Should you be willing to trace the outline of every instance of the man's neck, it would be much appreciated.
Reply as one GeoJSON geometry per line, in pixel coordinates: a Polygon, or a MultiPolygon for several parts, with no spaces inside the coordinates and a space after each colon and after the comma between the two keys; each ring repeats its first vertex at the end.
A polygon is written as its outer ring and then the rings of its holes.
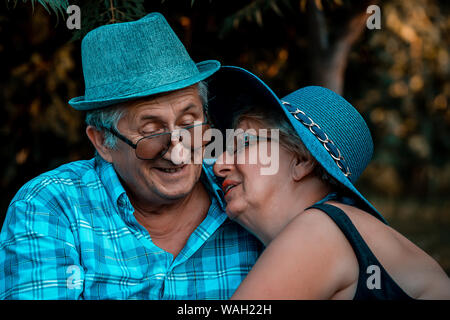
{"type": "Polygon", "coordinates": [[[136,219],[149,233],[154,244],[176,256],[184,246],[192,233],[205,218],[208,212],[211,201],[207,192],[203,184],[199,181],[190,194],[183,198],[172,203],[155,207],[150,207],[143,208],[137,204],[133,204],[135,210],[134,215],[136,219]]]}

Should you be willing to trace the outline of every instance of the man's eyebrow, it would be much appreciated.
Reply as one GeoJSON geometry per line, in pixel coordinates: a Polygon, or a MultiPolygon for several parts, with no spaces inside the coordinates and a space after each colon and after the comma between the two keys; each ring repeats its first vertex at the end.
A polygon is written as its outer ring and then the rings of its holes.
{"type": "Polygon", "coordinates": [[[184,107],[181,111],[182,115],[183,114],[187,112],[191,110],[190,109],[198,107],[197,106],[197,105],[193,103],[188,104],[185,108],[184,107]]]}
{"type": "MultiPolygon", "coordinates": [[[[161,118],[159,115],[145,114],[140,117],[139,116],[139,121],[146,121],[151,120],[149,121],[156,120],[161,120],[161,118]]],[[[193,103],[190,103],[180,111],[181,116],[182,115],[186,113],[192,109],[197,107],[197,105],[193,103]]]]}
{"type": "Polygon", "coordinates": [[[151,120],[149,121],[155,120],[159,120],[160,118],[158,116],[154,115],[150,115],[146,114],[148,115],[144,115],[140,117],[139,117],[138,121],[140,122],[145,121],[151,120]]]}

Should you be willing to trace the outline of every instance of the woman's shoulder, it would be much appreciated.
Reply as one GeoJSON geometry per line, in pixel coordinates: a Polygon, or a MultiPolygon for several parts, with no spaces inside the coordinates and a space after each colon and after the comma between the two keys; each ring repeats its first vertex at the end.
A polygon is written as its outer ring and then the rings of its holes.
{"type": "MultiPolygon", "coordinates": [[[[358,276],[358,268],[357,261],[349,245],[339,230],[325,219],[318,210],[316,217],[312,211],[305,211],[293,219],[269,244],[233,298],[260,298],[269,299],[273,298],[282,299],[330,299],[339,291],[354,284],[358,276]]],[[[353,295],[349,294],[347,298],[351,299],[353,295]]]]}
{"type": "Polygon", "coordinates": [[[290,251],[292,264],[304,265],[302,267],[315,270],[311,273],[317,276],[316,281],[323,284],[327,282],[330,284],[329,289],[334,288],[328,293],[334,292],[325,299],[332,297],[338,292],[347,288],[348,293],[346,298],[351,299],[356,291],[356,286],[358,278],[358,261],[352,248],[345,236],[333,220],[326,214],[322,211],[314,208],[310,208],[296,216],[280,233],[271,244],[274,251],[279,251],[281,247],[289,247],[290,251]]]}
{"type": "Polygon", "coordinates": [[[366,212],[358,208],[340,203],[329,202],[333,205],[341,209],[348,217],[372,253],[393,280],[410,296],[416,298],[427,298],[434,289],[439,287],[446,283],[448,289],[450,293],[449,285],[450,281],[445,273],[435,260],[424,251],[400,233],[388,225],[366,212]]]}

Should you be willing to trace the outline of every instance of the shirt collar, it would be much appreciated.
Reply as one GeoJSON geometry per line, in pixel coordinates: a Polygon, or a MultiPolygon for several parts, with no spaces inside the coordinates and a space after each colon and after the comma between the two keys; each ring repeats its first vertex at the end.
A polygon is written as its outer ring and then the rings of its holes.
{"type": "Polygon", "coordinates": [[[97,154],[95,158],[96,164],[96,170],[99,177],[112,201],[119,206],[122,206],[129,202],[128,198],[124,189],[112,164],[106,161],[97,154]]]}
{"type": "Polygon", "coordinates": [[[224,194],[221,186],[222,182],[220,178],[215,175],[213,171],[213,167],[217,159],[204,159],[203,164],[202,181],[206,188],[212,198],[216,199],[221,210],[225,212],[226,204],[224,198],[224,194]]]}

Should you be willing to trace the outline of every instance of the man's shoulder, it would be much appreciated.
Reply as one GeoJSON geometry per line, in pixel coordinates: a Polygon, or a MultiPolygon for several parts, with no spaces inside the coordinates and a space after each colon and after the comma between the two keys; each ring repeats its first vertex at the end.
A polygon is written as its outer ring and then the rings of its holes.
{"type": "Polygon", "coordinates": [[[79,188],[83,185],[89,183],[89,180],[95,181],[95,159],[89,160],[80,160],[64,164],[52,170],[43,173],[25,183],[19,190],[11,202],[12,204],[17,201],[30,201],[36,198],[45,198],[48,202],[51,198],[63,195],[70,196],[71,192],[79,188]]]}

